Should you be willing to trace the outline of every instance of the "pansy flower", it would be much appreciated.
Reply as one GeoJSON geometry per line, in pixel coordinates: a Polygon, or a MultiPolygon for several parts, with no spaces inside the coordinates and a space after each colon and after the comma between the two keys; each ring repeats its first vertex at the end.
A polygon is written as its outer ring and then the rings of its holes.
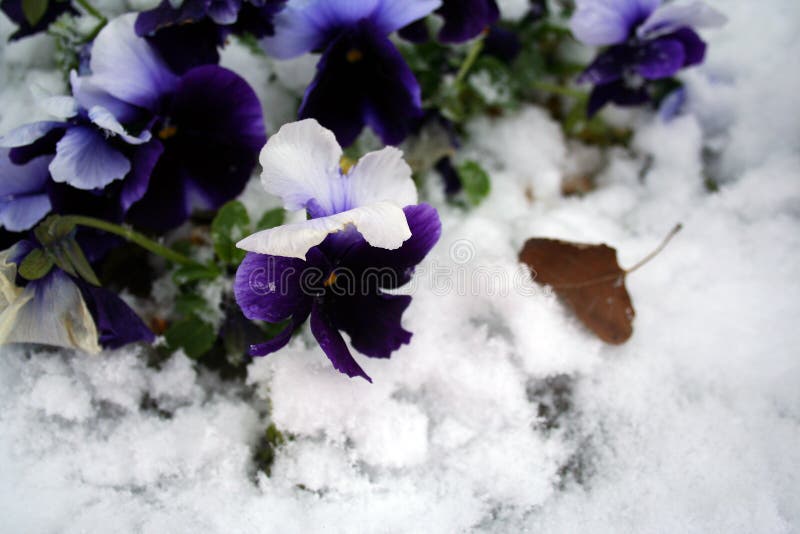
{"type": "Polygon", "coordinates": [[[261,39],[274,33],[273,18],[285,5],[286,0],[186,0],[177,7],[173,7],[174,2],[163,0],[156,8],[140,13],[137,17],[135,27],[137,35],[147,38],[159,51],[170,66],[178,72],[184,72],[192,67],[205,64],[216,64],[219,60],[218,48],[222,46],[230,34],[249,34],[261,39]]]}
{"type": "Polygon", "coordinates": [[[34,247],[28,241],[22,241],[0,253],[0,344],[13,343],[32,343],[78,349],[90,353],[97,353],[104,348],[114,349],[127,344],[141,341],[153,342],[155,337],[137,315],[118,297],[108,290],[90,285],[55,268],[41,279],[20,284],[20,278],[17,274],[18,265],[34,247]]]}
{"type": "Polygon", "coordinates": [[[441,5],[440,0],[367,0],[358,2],[343,0],[290,0],[286,8],[275,17],[275,35],[264,40],[264,47],[269,54],[280,59],[293,58],[312,51],[322,51],[315,77],[307,89],[299,111],[299,118],[314,118],[334,132],[340,144],[351,145],[366,125],[372,128],[385,144],[398,145],[408,134],[412,124],[422,113],[420,87],[410,68],[388,36],[393,32],[427,15],[441,5]]]}
{"type": "Polygon", "coordinates": [[[252,89],[245,80],[230,70],[214,65],[195,67],[182,74],[175,73],[151,44],[137,36],[134,30],[135,14],[114,18],[96,37],[89,65],[91,74],[80,79],[85,86],[147,113],[149,126],[162,151],[151,173],[136,182],[136,190],[142,193],[141,198],[131,205],[127,215],[129,220],[140,227],[163,232],[179,225],[196,209],[213,210],[235,197],[243,190],[256,163],[258,151],[265,141],[265,130],[260,102],[252,89]]]}
{"type": "MultiPolygon", "coordinates": [[[[74,192],[74,198],[86,198],[104,205],[103,215],[109,219],[120,219],[126,208],[141,198],[143,191],[136,183],[148,177],[161,153],[161,144],[152,141],[151,132],[140,127],[133,133],[116,118],[115,113],[130,122],[140,115],[135,109],[108,96],[101,98],[75,84],[77,98],[66,96],[45,97],[40,104],[58,120],[42,121],[21,126],[0,138],[0,183],[0,224],[8,230],[17,232],[29,229],[57,206],[86,213],[79,205],[71,204],[60,192],[74,192]],[[114,192],[113,201],[107,202],[110,190],[114,192]]],[[[73,83],[78,80],[73,74],[73,83]]]]}
{"type": "Polygon", "coordinates": [[[701,2],[662,4],[661,0],[578,0],[570,25],[576,38],[587,45],[608,46],[582,74],[578,81],[594,84],[588,107],[589,116],[593,115],[609,102],[624,106],[639,105],[652,99],[649,82],[674,76],[679,70],[703,62],[707,45],[696,32],[696,28],[722,25],[726,19],[722,14],[701,2]]]}
{"type": "Polygon", "coordinates": [[[401,326],[401,316],[412,300],[410,296],[387,293],[409,282],[415,267],[438,241],[442,229],[436,210],[427,204],[417,204],[417,195],[410,170],[398,149],[391,147],[367,154],[346,173],[340,167],[342,151],[333,133],[312,119],[286,125],[271,138],[261,153],[262,181],[267,192],[279,196],[288,210],[306,210],[308,220],[259,232],[244,239],[236,246],[248,252],[236,275],[234,291],[237,302],[247,318],[275,323],[287,322],[285,329],[272,340],[251,347],[251,354],[261,356],[274,352],[288,343],[292,332],[310,316],[311,331],[336,369],[351,377],[359,376],[371,381],[352,355],[340,331],[347,333],[354,349],[369,357],[386,358],[411,339],[411,334],[401,326]]]}
{"type": "MultiPolygon", "coordinates": [[[[486,30],[499,19],[500,14],[499,9],[495,0],[442,0],[442,5],[434,12],[443,19],[443,24],[437,35],[439,41],[445,43],[461,43],[476,37],[486,30]]],[[[430,39],[426,20],[419,20],[405,27],[399,32],[402,37],[413,42],[424,42],[430,39]]]]}
{"type": "Polygon", "coordinates": [[[50,0],[47,4],[45,10],[33,25],[26,15],[23,8],[23,0],[0,0],[0,10],[12,21],[19,27],[9,38],[10,42],[16,40],[44,31],[63,14],[68,13],[79,14],[72,6],[70,0],[50,0]]]}

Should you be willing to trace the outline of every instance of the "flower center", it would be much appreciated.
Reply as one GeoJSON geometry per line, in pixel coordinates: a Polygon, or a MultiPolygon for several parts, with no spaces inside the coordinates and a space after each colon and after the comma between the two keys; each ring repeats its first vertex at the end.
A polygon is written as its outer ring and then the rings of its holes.
{"type": "Polygon", "coordinates": [[[163,140],[169,139],[175,136],[178,130],[176,126],[172,125],[165,125],[158,133],[158,137],[163,140]]]}
{"type": "Polygon", "coordinates": [[[323,284],[324,287],[329,287],[333,285],[336,282],[337,276],[336,272],[332,272],[328,278],[323,284]]]}
{"type": "Polygon", "coordinates": [[[346,60],[351,63],[355,63],[361,61],[364,56],[362,52],[359,49],[353,48],[346,53],[346,60]]]}

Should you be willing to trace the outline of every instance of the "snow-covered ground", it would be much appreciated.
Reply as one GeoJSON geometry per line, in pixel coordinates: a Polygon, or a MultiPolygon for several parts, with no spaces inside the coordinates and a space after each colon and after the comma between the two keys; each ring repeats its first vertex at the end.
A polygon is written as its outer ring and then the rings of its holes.
{"type": "MultiPolygon", "coordinates": [[[[564,142],[556,125],[534,107],[510,118],[473,124],[474,139],[464,152],[492,170],[493,192],[486,202],[468,215],[435,201],[445,223],[443,237],[414,282],[415,300],[405,318],[414,340],[387,361],[358,358],[375,383],[349,379],[334,371],[308,334],[297,338],[283,351],[248,367],[248,387],[218,381],[179,355],[155,371],[135,348],[93,356],[3,346],[0,356],[0,532],[36,532],[445,532],[800,532],[800,70],[800,4],[795,0],[710,2],[731,17],[724,29],[707,32],[711,50],[705,67],[687,73],[691,112],[666,124],[646,115],[621,117],[636,124],[634,151],[611,150],[597,190],[582,198],[556,196],[559,180],[595,163],[598,155],[564,142]],[[637,310],[634,337],[620,348],[604,345],[581,327],[553,296],[525,284],[515,259],[526,238],[543,236],[612,244],[628,267],[647,254],[678,221],[685,228],[662,255],[627,280],[637,310]],[[256,471],[251,456],[270,423],[287,435],[268,477],[256,471]],[[719,193],[709,194],[703,184],[706,177],[722,184],[719,193]]],[[[0,130],[31,118],[27,83],[57,84],[58,76],[46,71],[47,48],[40,39],[1,47],[0,130]]],[[[231,51],[226,60],[247,65],[245,55],[231,51]]]]}

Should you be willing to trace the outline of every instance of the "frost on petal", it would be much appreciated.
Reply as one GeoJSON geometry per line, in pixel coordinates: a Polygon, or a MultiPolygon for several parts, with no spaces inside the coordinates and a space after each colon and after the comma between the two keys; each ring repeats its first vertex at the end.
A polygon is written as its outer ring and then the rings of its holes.
{"type": "Polygon", "coordinates": [[[385,201],[393,202],[402,207],[417,204],[417,190],[412,178],[412,171],[403,158],[402,150],[392,147],[387,147],[379,151],[369,153],[362,157],[348,175],[349,181],[348,187],[350,203],[352,207],[364,206],[378,202],[385,201]]]}
{"type": "Polygon", "coordinates": [[[138,37],[134,31],[135,14],[128,14],[111,20],[98,35],[93,45],[90,63],[92,74],[89,78],[93,84],[119,99],[134,105],[154,111],[158,108],[162,96],[173,90],[179,79],[171,71],[145,39],[138,37]]]}
{"type": "Polygon", "coordinates": [[[98,353],[101,349],[98,340],[97,328],[78,287],[68,276],[59,270],[54,270],[44,278],[28,284],[23,291],[0,315],[0,343],[33,343],[79,349],[89,353],[98,353]]]}
{"type": "Polygon", "coordinates": [[[54,182],[61,183],[66,183],[76,188],[87,190],[102,188],[114,181],[124,178],[131,169],[131,165],[128,159],[121,153],[109,145],[105,137],[99,132],[90,127],[78,126],[69,129],[62,139],[57,143],[56,154],[48,167],[54,182]]]}
{"type": "Polygon", "coordinates": [[[342,231],[351,225],[362,235],[366,242],[375,247],[392,250],[400,248],[405,241],[411,237],[411,232],[403,210],[394,203],[380,202],[368,206],[364,206],[329,216],[286,225],[256,233],[237,243],[237,247],[250,252],[303,259],[311,248],[323,242],[328,235],[342,231]]]}
{"type": "Polygon", "coordinates": [[[269,139],[260,154],[260,160],[263,170],[261,178],[266,191],[281,198],[286,208],[290,210],[304,209],[310,200],[315,200],[325,214],[333,214],[343,201],[342,182],[340,175],[340,162],[342,150],[331,131],[322,127],[316,120],[308,119],[285,125],[269,139]]]}
{"type": "Polygon", "coordinates": [[[673,32],[684,27],[694,28],[717,27],[724,25],[727,21],[727,17],[717,10],[700,1],[689,3],[672,3],[666,4],[655,10],[652,14],[637,30],[637,36],[651,38],[673,32]]]}
{"type": "Polygon", "coordinates": [[[578,0],[575,12],[570,21],[570,27],[575,37],[580,41],[589,45],[598,46],[622,43],[628,38],[637,24],[645,20],[660,4],[660,0],[578,0]]]}

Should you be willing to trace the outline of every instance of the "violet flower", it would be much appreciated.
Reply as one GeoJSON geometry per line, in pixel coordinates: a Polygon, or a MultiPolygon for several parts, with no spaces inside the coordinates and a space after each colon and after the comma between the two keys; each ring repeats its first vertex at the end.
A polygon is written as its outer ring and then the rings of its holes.
{"type": "Polygon", "coordinates": [[[575,13],[571,21],[571,29],[577,39],[588,45],[608,46],[582,74],[578,81],[594,84],[587,111],[591,117],[609,102],[624,106],[640,105],[652,99],[649,82],[674,76],[681,69],[703,62],[707,44],[699,37],[694,28],[718,26],[727,20],[722,14],[701,2],[662,4],[661,0],[578,0],[575,13]]]}
{"type": "Polygon", "coordinates": [[[219,49],[230,34],[251,34],[259,39],[274,34],[273,17],[285,6],[286,0],[186,0],[177,8],[168,0],[163,0],[158,6],[137,16],[135,27],[137,35],[147,38],[158,50],[173,70],[182,73],[190,68],[205,64],[216,64],[219,60],[219,49]]]}
{"type": "MultiPolygon", "coordinates": [[[[495,0],[442,0],[442,6],[435,11],[437,15],[441,16],[444,22],[437,36],[438,41],[445,43],[461,43],[476,37],[486,30],[498,20],[500,15],[499,9],[495,0]]],[[[419,20],[400,30],[400,35],[407,40],[418,43],[428,41],[429,35],[426,20],[419,20]]]]}
{"type": "Polygon", "coordinates": [[[260,157],[263,168],[262,181],[267,191],[282,198],[285,208],[292,210],[305,209],[311,219],[259,232],[239,242],[237,246],[249,252],[236,273],[234,291],[237,302],[247,318],[275,323],[289,321],[284,330],[270,341],[251,347],[251,355],[263,356],[276,351],[288,343],[293,331],[310,316],[311,331],[336,369],[351,377],[359,376],[372,381],[353,357],[340,332],[348,333],[353,348],[369,357],[387,358],[402,345],[410,342],[411,334],[401,326],[402,314],[411,302],[411,297],[386,293],[410,281],[414,267],[424,258],[440,237],[441,227],[436,210],[427,204],[417,204],[417,194],[410,170],[399,150],[391,147],[365,155],[347,174],[340,169],[342,153],[333,133],[312,119],[286,125],[268,141],[260,157]]]}
{"type": "Polygon", "coordinates": [[[22,9],[23,0],[0,0],[0,10],[12,21],[19,27],[9,38],[9,41],[17,40],[44,31],[63,14],[67,13],[78,14],[78,11],[73,8],[70,0],[50,0],[47,5],[46,9],[39,20],[32,26],[22,9]]]}
{"type": "Polygon", "coordinates": [[[19,264],[34,247],[30,242],[22,241],[0,253],[0,344],[13,343],[33,343],[78,349],[90,353],[98,353],[103,348],[114,349],[133,342],[153,342],[155,337],[137,315],[118,297],[108,290],[92,286],[81,280],[73,278],[56,267],[43,278],[20,285],[17,270],[19,264]]]}
{"type": "Polygon", "coordinates": [[[322,51],[315,78],[307,89],[299,111],[299,118],[314,118],[335,132],[338,142],[345,146],[352,144],[365,126],[371,127],[385,144],[398,144],[407,136],[412,124],[422,113],[420,88],[410,68],[387,35],[427,15],[442,4],[440,0],[376,0],[356,2],[341,0],[289,0],[286,8],[275,17],[275,35],[263,41],[264,49],[274,57],[281,59],[293,58],[312,51],[322,51]]]}
{"type": "Polygon", "coordinates": [[[193,68],[182,74],[173,72],[153,46],[133,32],[136,15],[130,14],[111,20],[95,39],[90,62],[91,75],[80,78],[80,93],[98,92],[148,113],[150,127],[163,150],[150,174],[139,176],[132,186],[142,197],[129,207],[128,219],[136,225],[155,231],[164,231],[182,224],[195,209],[213,210],[242,193],[256,163],[258,151],[265,141],[265,130],[260,102],[252,89],[245,80],[230,70],[214,65],[207,65],[193,68]]]}

